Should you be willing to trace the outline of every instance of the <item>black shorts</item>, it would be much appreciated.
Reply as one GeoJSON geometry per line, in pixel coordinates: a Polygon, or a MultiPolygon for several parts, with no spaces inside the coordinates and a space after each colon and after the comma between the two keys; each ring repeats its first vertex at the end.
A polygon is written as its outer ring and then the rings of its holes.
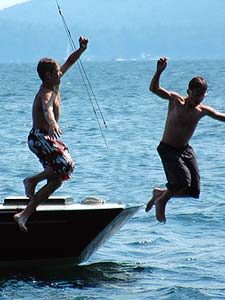
{"type": "Polygon", "coordinates": [[[167,180],[168,181],[166,185],[168,189],[175,192],[184,191],[189,197],[199,198],[200,190],[200,178],[199,169],[197,164],[196,155],[192,147],[188,145],[182,148],[175,148],[165,143],[161,142],[157,148],[157,150],[161,159],[167,180]]]}

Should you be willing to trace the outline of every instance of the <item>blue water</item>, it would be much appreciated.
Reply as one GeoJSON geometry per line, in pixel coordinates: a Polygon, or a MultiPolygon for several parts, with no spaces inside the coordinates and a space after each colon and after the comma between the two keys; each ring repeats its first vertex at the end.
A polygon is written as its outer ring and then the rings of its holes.
{"type": "MultiPolygon", "coordinates": [[[[189,198],[171,200],[168,205],[166,225],[155,221],[154,211],[149,214],[144,213],[144,206],[151,195],[152,188],[156,186],[164,187],[165,178],[156,148],[161,138],[167,109],[167,103],[148,92],[149,81],[155,69],[156,61],[123,61],[125,62],[83,63],[87,72],[96,96],[100,104],[108,126],[104,131],[109,147],[107,152],[88,97],[77,68],[72,68],[62,81],[62,112],[60,124],[64,132],[63,139],[69,146],[71,154],[76,162],[76,169],[72,179],[64,184],[56,194],[61,195],[71,195],[77,203],[89,195],[103,197],[109,202],[120,202],[132,205],[143,205],[142,209],[109,241],[92,256],[89,261],[80,266],[57,266],[53,269],[33,269],[19,272],[15,270],[0,271],[0,300],[17,299],[138,299],[225,299],[225,212],[224,189],[225,150],[224,146],[225,124],[206,117],[200,123],[191,143],[196,150],[201,174],[201,196],[199,200],[189,198]]],[[[25,176],[37,173],[42,170],[36,158],[28,149],[26,142],[27,134],[31,127],[31,110],[33,98],[39,85],[39,80],[36,74],[36,66],[32,64],[0,64],[0,80],[1,84],[0,97],[1,108],[0,119],[0,153],[1,157],[0,172],[0,199],[10,195],[23,195],[22,181],[25,176]]],[[[195,75],[203,75],[208,81],[210,90],[204,102],[225,113],[225,61],[170,61],[167,69],[162,78],[162,85],[167,88],[185,94],[188,81],[195,75]]]]}

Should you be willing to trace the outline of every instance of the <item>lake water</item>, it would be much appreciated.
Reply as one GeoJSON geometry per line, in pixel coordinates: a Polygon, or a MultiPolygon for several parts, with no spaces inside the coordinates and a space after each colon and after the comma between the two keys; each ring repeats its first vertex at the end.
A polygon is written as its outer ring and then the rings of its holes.
{"type": "MultiPolygon", "coordinates": [[[[148,91],[149,82],[155,70],[156,61],[119,61],[117,62],[87,62],[83,63],[107,123],[108,127],[103,130],[109,147],[107,151],[77,66],[70,70],[62,80],[61,90],[62,96],[62,111],[60,125],[64,132],[62,138],[69,147],[72,156],[76,162],[76,168],[71,180],[65,183],[56,194],[73,196],[75,202],[79,202],[88,196],[97,196],[105,198],[109,202],[120,202],[130,205],[143,205],[139,212],[108,242],[84,264],[79,266],[57,266],[53,269],[33,269],[19,272],[10,269],[6,271],[0,270],[0,299],[41,299],[45,300],[54,299],[136,299],[225,299],[225,213],[224,188],[225,151],[224,144],[225,124],[206,117],[202,119],[191,142],[197,154],[201,175],[201,195],[199,200],[188,198],[170,200],[167,211],[167,224],[162,224],[156,221],[153,211],[148,214],[144,212],[145,205],[151,195],[151,190],[156,186],[164,187],[165,177],[156,149],[162,135],[168,104],[148,91]]],[[[0,119],[0,152],[1,156],[0,173],[1,186],[0,191],[1,200],[10,195],[24,195],[22,181],[25,176],[37,173],[42,169],[37,159],[29,150],[26,142],[28,133],[31,127],[31,109],[34,96],[40,84],[34,64],[0,64],[0,80],[1,84],[0,97],[1,108],[0,119]]],[[[209,92],[204,102],[225,113],[225,61],[169,61],[168,68],[162,76],[162,86],[185,95],[188,81],[196,75],[202,75],[208,80],[209,92]]]]}

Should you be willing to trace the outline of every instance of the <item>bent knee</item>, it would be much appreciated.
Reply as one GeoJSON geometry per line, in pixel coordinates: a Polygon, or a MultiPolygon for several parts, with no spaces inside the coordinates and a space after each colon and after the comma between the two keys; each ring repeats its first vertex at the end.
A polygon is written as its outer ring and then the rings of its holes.
{"type": "Polygon", "coordinates": [[[194,198],[199,198],[200,194],[200,188],[198,187],[195,188],[191,187],[189,183],[181,185],[170,185],[168,184],[166,185],[169,190],[170,190],[175,194],[185,194],[187,196],[194,198]]]}
{"type": "Polygon", "coordinates": [[[64,164],[61,168],[57,168],[55,171],[55,172],[59,178],[60,178],[62,182],[63,181],[70,179],[75,167],[75,164],[71,161],[70,163],[64,164]]]}
{"type": "Polygon", "coordinates": [[[193,188],[189,186],[187,187],[185,187],[182,191],[188,196],[193,198],[197,198],[198,199],[200,195],[200,189],[198,188],[193,188]]]}
{"type": "Polygon", "coordinates": [[[200,196],[200,189],[196,188],[197,189],[190,188],[188,192],[189,192],[190,197],[195,198],[197,198],[197,200],[200,196]]]}
{"type": "Polygon", "coordinates": [[[62,184],[63,180],[61,175],[57,174],[52,181],[57,188],[59,188],[62,184]]]}

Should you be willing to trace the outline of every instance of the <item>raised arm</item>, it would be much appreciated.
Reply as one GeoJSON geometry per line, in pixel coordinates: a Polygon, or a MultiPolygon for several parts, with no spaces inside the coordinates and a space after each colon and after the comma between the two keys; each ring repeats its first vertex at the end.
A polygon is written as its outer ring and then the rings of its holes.
{"type": "Polygon", "coordinates": [[[160,58],[157,62],[157,66],[156,71],[150,83],[149,90],[158,96],[164,99],[172,100],[173,98],[173,94],[175,93],[172,93],[161,87],[160,86],[160,79],[162,72],[166,69],[167,65],[167,58],[163,57],[164,58],[160,58]]]}
{"type": "Polygon", "coordinates": [[[63,76],[67,70],[79,59],[81,55],[87,48],[88,40],[82,37],[79,38],[79,43],[80,47],[69,56],[64,64],[60,67],[60,70],[62,74],[63,76]]]}

